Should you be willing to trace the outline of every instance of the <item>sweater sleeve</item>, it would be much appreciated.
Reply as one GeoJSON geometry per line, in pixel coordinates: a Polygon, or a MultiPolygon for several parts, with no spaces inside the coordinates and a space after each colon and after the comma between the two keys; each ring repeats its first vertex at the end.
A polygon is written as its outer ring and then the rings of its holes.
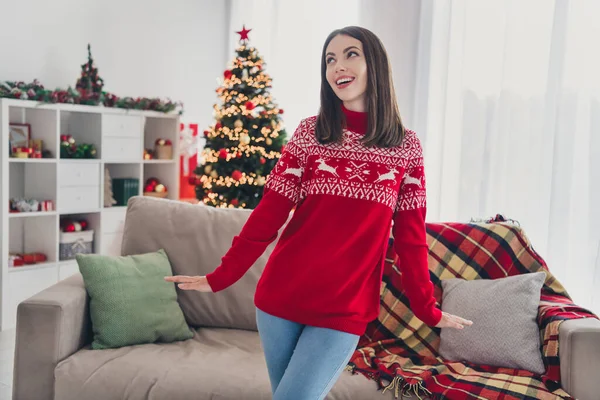
{"type": "Polygon", "coordinates": [[[395,211],[393,228],[392,232],[394,237],[394,248],[398,256],[402,285],[409,300],[411,309],[417,318],[430,326],[434,326],[438,324],[442,316],[441,310],[436,307],[436,300],[433,294],[433,284],[430,280],[428,262],[428,245],[426,239],[425,221],[426,215],[426,192],[422,150],[417,141],[417,154],[408,163],[400,191],[395,211]]]}
{"type": "Polygon", "coordinates": [[[304,125],[304,120],[285,147],[280,158],[268,177],[264,189],[262,198],[258,205],[252,212],[238,235],[233,238],[232,245],[225,255],[221,258],[221,264],[212,272],[206,275],[209,284],[213,292],[218,292],[232,285],[241,278],[264,252],[268,246],[277,238],[279,230],[287,220],[292,209],[297,203],[300,196],[301,173],[304,169],[305,161],[305,151],[301,148],[299,137],[304,125]]]}

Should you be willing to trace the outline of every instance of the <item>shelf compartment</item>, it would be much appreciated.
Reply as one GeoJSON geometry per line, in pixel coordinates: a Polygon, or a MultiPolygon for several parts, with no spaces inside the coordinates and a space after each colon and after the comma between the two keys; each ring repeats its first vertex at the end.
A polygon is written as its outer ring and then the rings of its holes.
{"type": "MultiPolygon", "coordinates": [[[[69,135],[73,137],[76,145],[87,144],[93,144],[96,149],[96,154],[95,159],[99,159],[102,157],[101,138],[101,114],[96,113],[60,110],[60,124],[59,128],[60,136],[65,135],[69,135]]],[[[73,160],[69,158],[63,158],[63,160],[73,160]]]]}
{"type": "MultiPolygon", "coordinates": [[[[30,127],[30,139],[35,140],[37,139],[42,140],[42,150],[48,150],[52,158],[47,159],[55,159],[58,154],[58,137],[57,133],[58,125],[58,111],[50,109],[39,109],[15,106],[9,106],[9,120],[11,124],[28,124],[30,127]]],[[[21,160],[41,160],[39,159],[18,159],[21,160]]]]}
{"type": "Polygon", "coordinates": [[[56,164],[50,165],[39,163],[9,163],[9,199],[21,198],[34,199],[39,201],[52,200],[56,208],[56,164]]]}
{"type": "Polygon", "coordinates": [[[179,188],[177,178],[176,180],[178,164],[174,163],[164,164],[144,164],[143,169],[143,179],[141,183],[141,190],[143,195],[145,183],[149,178],[157,178],[159,182],[166,186],[168,195],[167,198],[172,199],[177,199],[179,195],[179,188]]]}
{"type": "Polygon", "coordinates": [[[108,163],[104,164],[104,176],[103,180],[104,184],[103,205],[105,208],[118,207],[123,207],[127,205],[128,197],[124,196],[128,191],[133,197],[141,194],[142,181],[142,170],[141,165],[138,161],[137,163],[108,163]],[[121,187],[122,183],[116,181],[123,179],[129,179],[137,181],[137,188],[132,188],[125,190],[126,188],[121,187]],[[117,202],[116,204],[112,204],[109,200],[110,192],[112,189],[112,196],[117,202]]]}
{"type": "Polygon", "coordinates": [[[169,119],[148,117],[145,119],[144,136],[144,149],[150,149],[155,152],[155,143],[157,139],[161,139],[170,140],[173,144],[173,155],[172,159],[166,160],[143,160],[146,162],[172,162],[176,161],[179,155],[175,151],[177,147],[175,144],[179,139],[178,134],[179,130],[178,121],[175,119],[169,119]]]}
{"type": "MultiPolygon", "coordinates": [[[[57,258],[56,248],[58,223],[57,222],[57,214],[52,215],[38,216],[30,216],[26,218],[13,218],[9,219],[9,253],[16,254],[42,253],[46,255],[48,263],[56,262],[57,258]]],[[[33,267],[39,264],[32,264],[33,267]]]]}
{"type": "Polygon", "coordinates": [[[100,227],[101,215],[98,211],[93,213],[75,213],[61,214],[60,217],[59,229],[57,229],[59,246],[59,260],[62,264],[62,262],[70,261],[74,261],[74,259],[67,258],[63,259],[60,257],[61,237],[60,227],[69,220],[76,222],[83,220],[87,221],[88,225],[85,231],[93,231],[92,241],[91,246],[91,253],[97,253],[99,248],[98,243],[98,235],[101,230],[100,227]]]}

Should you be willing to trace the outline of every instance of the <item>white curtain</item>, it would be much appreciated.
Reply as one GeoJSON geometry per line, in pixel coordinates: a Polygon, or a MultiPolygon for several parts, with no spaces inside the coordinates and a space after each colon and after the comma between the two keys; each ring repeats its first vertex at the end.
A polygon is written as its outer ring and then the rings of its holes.
{"type": "Polygon", "coordinates": [[[428,183],[429,221],[466,221],[501,213],[520,222],[536,249],[548,263],[551,270],[564,285],[578,304],[600,313],[600,49],[597,42],[600,37],[600,0],[450,0],[426,0],[422,1],[413,122],[424,142],[428,183]]]}

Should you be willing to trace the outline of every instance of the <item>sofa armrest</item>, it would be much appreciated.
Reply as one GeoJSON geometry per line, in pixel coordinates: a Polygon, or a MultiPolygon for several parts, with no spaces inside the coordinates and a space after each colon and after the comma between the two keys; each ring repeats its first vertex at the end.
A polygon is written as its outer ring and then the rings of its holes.
{"type": "Polygon", "coordinates": [[[600,392],[600,382],[598,375],[600,368],[600,320],[588,318],[573,320],[568,320],[561,323],[559,330],[559,350],[561,381],[563,389],[572,396],[580,400],[597,399],[600,392]]]}
{"type": "Polygon", "coordinates": [[[16,336],[13,381],[13,400],[54,400],[54,372],[58,363],[74,353],[91,341],[91,324],[89,315],[88,298],[82,276],[77,274],[44,290],[19,304],[17,310],[16,336]]]}

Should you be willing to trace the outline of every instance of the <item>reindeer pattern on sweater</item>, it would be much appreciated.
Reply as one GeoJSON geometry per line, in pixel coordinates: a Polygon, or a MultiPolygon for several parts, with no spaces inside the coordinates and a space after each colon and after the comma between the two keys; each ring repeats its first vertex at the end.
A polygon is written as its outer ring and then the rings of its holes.
{"type": "Polygon", "coordinates": [[[310,117],[302,121],[286,146],[282,156],[269,176],[266,187],[277,191],[298,204],[309,195],[333,195],[378,202],[396,211],[409,210],[426,206],[425,179],[423,167],[422,147],[417,135],[408,129],[402,145],[393,148],[365,147],[361,142],[362,134],[344,129],[343,142],[323,145],[318,142],[314,134],[316,117],[310,117]]]}

